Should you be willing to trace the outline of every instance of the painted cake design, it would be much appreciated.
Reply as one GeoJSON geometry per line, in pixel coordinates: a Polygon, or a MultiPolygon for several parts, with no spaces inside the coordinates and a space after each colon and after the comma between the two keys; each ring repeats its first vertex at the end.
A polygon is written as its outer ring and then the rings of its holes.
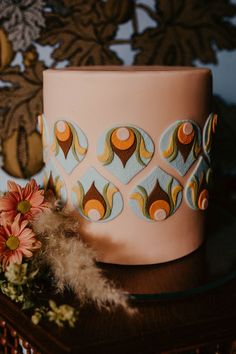
{"type": "Polygon", "coordinates": [[[52,150],[55,156],[59,162],[69,175],[73,170],[84,158],[86,154],[88,146],[87,138],[79,127],[74,123],[69,122],[65,120],[60,120],[55,123],[54,128],[54,141],[52,146],[52,150]]]}
{"type": "Polygon", "coordinates": [[[49,157],[49,153],[50,137],[47,125],[46,120],[43,114],[40,114],[38,117],[38,128],[40,133],[42,137],[43,151],[43,159],[45,162],[47,161],[49,157]]]}
{"type": "Polygon", "coordinates": [[[183,188],[178,181],[159,167],[157,167],[143,180],[135,187],[130,196],[130,203],[131,207],[137,216],[138,215],[140,217],[150,221],[162,221],[164,220],[174,213],[179,206],[182,200],[182,190],[183,188]]]}
{"type": "Polygon", "coordinates": [[[110,173],[116,176],[122,183],[126,184],[149,163],[154,153],[154,145],[149,135],[140,128],[132,126],[118,126],[106,131],[99,139],[97,150],[97,155],[100,162],[108,169],[110,173]]]}
{"type": "Polygon", "coordinates": [[[211,175],[211,169],[205,158],[201,156],[198,163],[186,185],[185,191],[185,195],[187,203],[192,209],[197,210],[203,210],[207,209],[208,205],[209,197],[209,186],[211,175]]]}
{"type": "Polygon", "coordinates": [[[201,151],[201,132],[199,126],[195,122],[188,120],[180,120],[182,121],[177,121],[168,128],[163,134],[160,141],[160,151],[163,158],[174,168],[178,171],[181,176],[184,176],[195,161],[198,157],[201,151]]]}
{"type": "Polygon", "coordinates": [[[53,142],[50,138],[50,159],[58,168],[66,185],[69,206],[77,210],[80,218],[84,220],[84,226],[81,230],[81,235],[95,251],[98,261],[117,264],[154,264],[179,258],[193,251],[202,243],[204,236],[202,231],[204,219],[201,211],[196,211],[189,206],[192,201],[191,190],[186,193],[186,185],[195,170],[201,156],[208,162],[203,146],[203,128],[211,110],[212,78],[211,71],[205,68],[144,66],[124,67],[109,66],[105,67],[83,67],[45,70],[44,75],[44,113],[52,138],[55,125],[59,119],[72,124],[74,128],[78,125],[86,135],[87,145],[83,143],[80,137],[79,144],[88,152],[78,157],[85,159],[78,162],[72,155],[77,165],[69,175],[61,165],[66,163],[72,152],[71,141],[67,152],[63,147],[63,142],[56,140],[58,154],[62,155],[61,160],[55,157],[56,150],[52,151],[51,146],[53,142]]]}
{"type": "Polygon", "coordinates": [[[205,124],[203,131],[203,147],[204,151],[208,158],[210,158],[210,154],[212,146],[213,138],[214,134],[216,133],[216,129],[218,121],[218,117],[217,114],[211,113],[208,118],[205,124]]]}
{"type": "Polygon", "coordinates": [[[44,170],[43,185],[45,190],[47,191],[51,191],[56,197],[59,200],[63,203],[67,203],[67,194],[66,187],[64,181],[61,176],[61,175],[55,166],[51,161],[48,161],[48,162],[44,170]]]}
{"type": "Polygon", "coordinates": [[[73,203],[77,210],[88,220],[96,222],[103,222],[108,221],[114,219],[118,215],[119,215],[123,208],[123,200],[121,195],[117,188],[110,182],[98,173],[94,168],[90,168],[81,179],[77,181],[77,185],[73,187],[72,198],[73,203]]]}

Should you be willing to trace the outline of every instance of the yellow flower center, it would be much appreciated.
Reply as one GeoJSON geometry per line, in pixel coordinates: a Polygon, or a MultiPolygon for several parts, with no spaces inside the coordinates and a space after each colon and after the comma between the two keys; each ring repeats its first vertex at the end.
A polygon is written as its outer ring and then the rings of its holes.
{"type": "Polygon", "coordinates": [[[8,238],[7,242],[6,240],[6,245],[9,249],[13,251],[17,249],[20,243],[19,239],[17,239],[19,238],[13,235],[10,235],[8,238]]]}
{"type": "Polygon", "coordinates": [[[26,214],[31,208],[31,206],[30,202],[26,200],[23,200],[19,202],[17,206],[17,211],[21,213],[22,214],[26,214]]]}

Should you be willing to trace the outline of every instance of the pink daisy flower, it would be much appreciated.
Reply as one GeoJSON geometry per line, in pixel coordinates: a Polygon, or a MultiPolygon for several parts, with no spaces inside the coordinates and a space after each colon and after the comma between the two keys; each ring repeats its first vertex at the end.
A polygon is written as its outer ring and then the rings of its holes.
{"type": "Polygon", "coordinates": [[[34,179],[27,183],[25,187],[21,187],[13,181],[8,181],[8,191],[0,200],[1,221],[12,222],[17,214],[21,214],[21,219],[26,220],[24,219],[30,220],[36,215],[43,210],[48,207],[48,203],[44,202],[44,190],[40,190],[34,179]]]}
{"type": "Polygon", "coordinates": [[[29,258],[33,256],[32,251],[39,249],[41,246],[41,242],[36,240],[34,232],[29,228],[27,228],[28,220],[20,221],[21,217],[19,213],[15,218],[12,224],[4,223],[0,228],[0,260],[2,264],[4,271],[9,264],[14,263],[21,264],[23,256],[29,258]]]}

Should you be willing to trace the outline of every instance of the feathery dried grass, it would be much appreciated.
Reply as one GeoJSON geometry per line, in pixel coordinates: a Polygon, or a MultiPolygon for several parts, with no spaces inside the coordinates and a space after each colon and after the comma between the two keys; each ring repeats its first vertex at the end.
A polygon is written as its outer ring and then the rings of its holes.
{"type": "Polygon", "coordinates": [[[96,266],[95,259],[95,252],[85,244],[81,239],[79,235],[79,225],[78,218],[70,212],[62,211],[55,211],[52,210],[41,213],[33,223],[34,230],[39,237],[43,245],[40,253],[38,261],[42,263],[46,264],[50,267],[56,282],[57,289],[62,293],[66,287],[70,287],[79,299],[81,303],[94,302],[98,308],[104,307],[109,309],[113,306],[121,306],[128,314],[133,314],[137,311],[131,308],[128,303],[127,295],[121,290],[116,288],[113,283],[107,280],[103,275],[100,269],[96,266]]]}

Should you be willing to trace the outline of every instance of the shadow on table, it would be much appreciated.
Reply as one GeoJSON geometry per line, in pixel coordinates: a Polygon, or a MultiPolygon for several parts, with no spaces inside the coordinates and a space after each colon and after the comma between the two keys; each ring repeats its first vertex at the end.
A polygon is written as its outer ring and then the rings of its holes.
{"type": "Polygon", "coordinates": [[[214,204],[210,206],[207,216],[205,232],[205,240],[203,244],[199,249],[188,255],[180,259],[162,264],[138,266],[131,266],[99,264],[101,268],[107,277],[112,280],[125,291],[133,295],[137,299],[157,299],[166,300],[190,295],[208,290],[221,285],[236,275],[236,218],[222,208],[214,204]]]}

